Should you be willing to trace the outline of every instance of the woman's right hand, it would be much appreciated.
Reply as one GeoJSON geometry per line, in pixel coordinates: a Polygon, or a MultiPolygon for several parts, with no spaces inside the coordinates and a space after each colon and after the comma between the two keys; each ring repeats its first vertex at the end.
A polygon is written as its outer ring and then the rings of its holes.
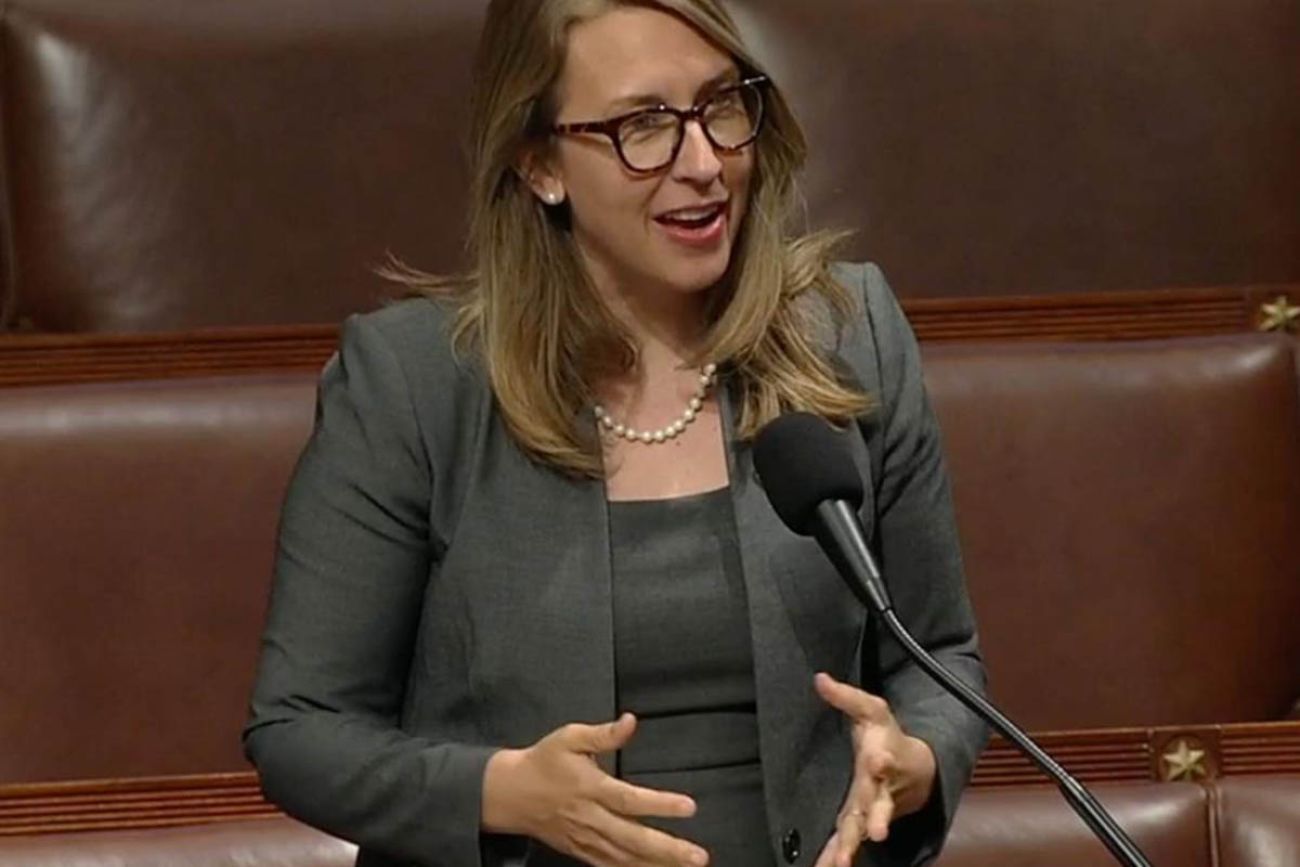
{"type": "Polygon", "coordinates": [[[524,835],[537,839],[552,849],[598,867],[629,865],[667,865],[674,867],[699,867],[708,863],[708,852],[699,846],[639,823],[635,817],[685,818],[694,815],[696,805],[690,796],[635,786],[604,773],[593,758],[598,754],[619,750],[631,739],[636,727],[636,718],[626,712],[615,722],[601,725],[569,724],[555,730],[530,747],[516,750],[502,748],[489,759],[484,776],[482,826],[486,832],[524,835]]]}

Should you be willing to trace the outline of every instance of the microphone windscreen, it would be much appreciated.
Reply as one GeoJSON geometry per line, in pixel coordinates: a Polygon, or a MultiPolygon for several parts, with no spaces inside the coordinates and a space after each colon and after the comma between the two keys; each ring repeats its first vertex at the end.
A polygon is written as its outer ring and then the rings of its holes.
{"type": "Polygon", "coordinates": [[[792,531],[801,535],[811,535],[817,507],[826,500],[845,500],[856,509],[863,502],[864,492],[862,480],[844,437],[820,417],[806,413],[789,413],[778,417],[761,430],[756,439],[753,452],[755,467],[770,502],[780,518],[792,531]]]}

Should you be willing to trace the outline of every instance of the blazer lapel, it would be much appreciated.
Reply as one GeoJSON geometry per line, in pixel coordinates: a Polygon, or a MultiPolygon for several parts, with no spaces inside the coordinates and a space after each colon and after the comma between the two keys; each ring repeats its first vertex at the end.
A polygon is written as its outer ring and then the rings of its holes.
{"type": "Polygon", "coordinates": [[[790,535],[770,505],[754,470],[751,446],[736,437],[736,397],[729,388],[719,390],[719,400],[728,450],[731,491],[749,612],[761,753],[763,758],[767,804],[787,802],[793,795],[796,775],[790,747],[800,704],[796,697],[811,690],[811,680],[802,677],[806,667],[782,604],[771,566],[773,550],[780,540],[790,535]]]}
{"type": "Polygon", "coordinates": [[[769,823],[774,832],[790,823],[792,816],[779,812],[782,806],[839,795],[847,783],[846,770],[852,767],[843,715],[828,709],[813,689],[813,674],[825,670],[844,680],[857,678],[856,651],[866,616],[839,578],[827,558],[813,540],[797,536],[783,525],[771,506],[754,470],[751,445],[735,436],[736,396],[727,388],[718,394],[730,459],[729,467],[735,516],[749,610],[760,742],[769,823]],[[833,742],[835,761],[810,764],[807,760],[815,743],[833,742]]]}

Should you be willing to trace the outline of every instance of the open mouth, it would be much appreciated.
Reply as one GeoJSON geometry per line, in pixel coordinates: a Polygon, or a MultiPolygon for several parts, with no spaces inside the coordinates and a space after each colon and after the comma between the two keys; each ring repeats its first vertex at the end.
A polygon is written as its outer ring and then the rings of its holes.
{"type": "Polygon", "coordinates": [[[726,209],[726,203],[722,202],[708,206],[685,209],[680,209],[655,217],[656,221],[666,226],[680,228],[689,231],[700,231],[708,228],[720,219],[726,209]]]}

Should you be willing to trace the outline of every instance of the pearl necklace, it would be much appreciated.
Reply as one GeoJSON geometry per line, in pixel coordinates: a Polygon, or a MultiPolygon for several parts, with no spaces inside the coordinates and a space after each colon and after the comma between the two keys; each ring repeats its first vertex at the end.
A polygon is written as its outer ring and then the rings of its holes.
{"type": "Polygon", "coordinates": [[[705,396],[716,380],[717,365],[709,362],[701,371],[695,393],[690,399],[684,412],[674,421],[661,429],[655,430],[638,431],[627,425],[618,422],[600,405],[594,406],[594,414],[600,425],[617,437],[625,439],[630,442],[639,442],[645,444],[661,444],[677,437],[695,420],[702,407],[705,396]]]}

